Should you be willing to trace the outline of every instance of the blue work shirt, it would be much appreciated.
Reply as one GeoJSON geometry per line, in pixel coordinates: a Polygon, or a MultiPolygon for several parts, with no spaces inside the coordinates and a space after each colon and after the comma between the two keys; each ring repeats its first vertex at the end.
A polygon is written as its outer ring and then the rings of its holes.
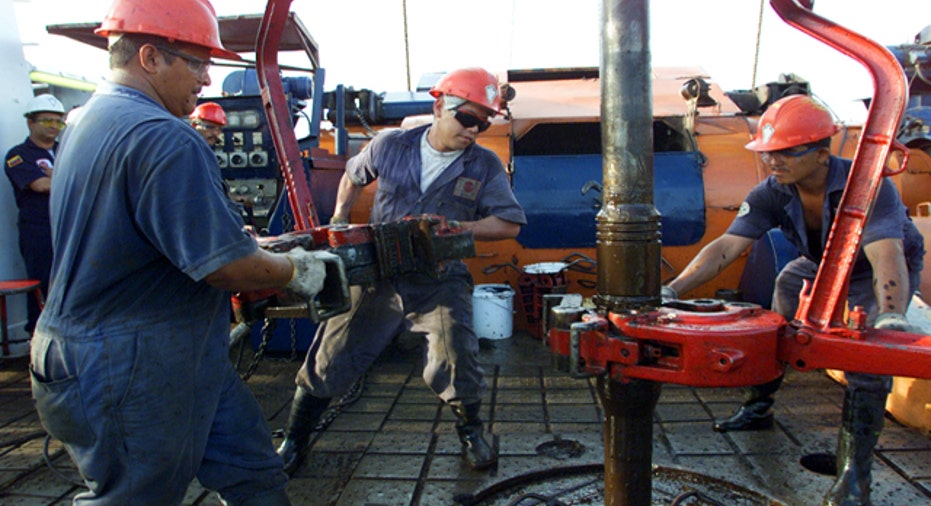
{"type": "MultiPolygon", "coordinates": [[[[778,227],[790,242],[802,255],[818,264],[840,204],[852,164],[851,160],[829,156],[827,183],[823,205],[820,245],[811,245],[806,230],[801,200],[794,185],[779,184],[772,175],[753,188],[742,205],[738,215],[728,229],[727,233],[753,239],[761,238],[768,230],[778,227]]],[[[911,220],[895,186],[888,178],[883,178],[873,208],[865,225],[861,240],[861,246],[883,239],[899,239],[903,241],[905,257],[910,271],[921,268],[924,252],[924,239],[911,220]]],[[[872,268],[861,247],[852,269],[852,275],[871,272],[872,268]]]]}
{"type": "Polygon", "coordinates": [[[378,184],[370,221],[376,223],[398,220],[408,215],[437,214],[456,221],[474,221],[491,216],[522,225],[527,223],[524,212],[511,191],[509,180],[500,160],[491,150],[475,144],[466,147],[461,155],[440,174],[423,193],[420,188],[421,164],[421,139],[430,124],[410,130],[393,130],[382,133],[370,142],[364,150],[347,162],[346,173],[355,185],[364,186],[377,179],[378,184]]]}
{"type": "Polygon", "coordinates": [[[57,141],[50,151],[35,144],[31,139],[27,138],[24,142],[10,149],[5,158],[5,171],[13,186],[16,203],[19,210],[18,224],[48,228],[49,224],[49,193],[32,191],[29,186],[32,182],[43,177],[48,177],[43,168],[54,169],[55,155],[58,145],[57,141]]]}
{"type": "Polygon", "coordinates": [[[80,118],[63,136],[51,192],[52,241],[56,252],[52,272],[52,287],[38,327],[57,335],[97,335],[145,329],[149,332],[177,331],[188,323],[214,317],[214,339],[227,338],[229,293],[204,282],[204,277],[224,265],[257,251],[256,242],[244,232],[242,219],[230,208],[214,153],[198,133],[151,98],[134,89],[104,82],[86,105],[80,118]]]}

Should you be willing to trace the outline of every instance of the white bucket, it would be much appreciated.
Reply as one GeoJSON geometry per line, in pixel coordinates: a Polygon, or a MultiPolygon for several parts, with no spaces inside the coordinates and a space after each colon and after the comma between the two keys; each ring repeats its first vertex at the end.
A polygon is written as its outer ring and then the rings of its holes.
{"type": "Polygon", "coordinates": [[[473,325],[476,335],[480,338],[497,340],[511,338],[513,331],[513,298],[515,291],[509,286],[505,284],[481,284],[475,286],[473,293],[473,325]]]}

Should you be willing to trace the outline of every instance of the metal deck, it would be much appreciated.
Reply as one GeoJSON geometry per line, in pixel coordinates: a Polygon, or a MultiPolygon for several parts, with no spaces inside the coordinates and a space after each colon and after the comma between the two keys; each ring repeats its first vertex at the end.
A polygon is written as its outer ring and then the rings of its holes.
{"type": "MultiPolygon", "coordinates": [[[[593,381],[573,379],[556,370],[539,341],[522,333],[506,340],[484,341],[480,355],[489,385],[483,415],[491,430],[490,440],[501,455],[496,469],[473,473],[461,463],[453,416],[424,385],[420,377],[419,351],[404,348],[402,341],[385,352],[368,375],[356,402],[345,407],[315,441],[309,460],[292,479],[287,490],[295,505],[378,506],[420,506],[453,505],[503,480],[550,468],[596,464],[602,461],[601,414],[593,381]]],[[[681,468],[715,477],[761,493],[787,505],[816,505],[834,479],[805,469],[799,462],[804,455],[834,451],[844,389],[823,373],[790,371],[776,401],[776,428],[759,432],[722,434],[711,431],[711,419],[730,413],[740,401],[739,390],[665,386],[655,413],[653,464],[681,468]]],[[[60,444],[51,440],[48,446],[31,401],[25,357],[0,362],[0,504],[23,506],[67,505],[78,490],[76,471],[60,444]]],[[[874,463],[874,504],[887,506],[931,504],[931,437],[887,418],[874,463]]],[[[285,425],[299,361],[264,359],[248,382],[264,409],[273,429],[285,425]]],[[[188,505],[220,505],[216,496],[193,484],[184,503],[188,505]]],[[[544,504],[526,499],[521,505],[544,504]]]]}

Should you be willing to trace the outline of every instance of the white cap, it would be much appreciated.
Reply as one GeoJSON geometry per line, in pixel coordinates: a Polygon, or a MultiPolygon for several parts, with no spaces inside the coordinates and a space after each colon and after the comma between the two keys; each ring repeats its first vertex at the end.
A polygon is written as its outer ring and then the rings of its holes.
{"type": "Polygon", "coordinates": [[[29,116],[36,113],[43,112],[49,112],[58,113],[64,115],[65,111],[61,102],[53,96],[49,94],[43,94],[34,97],[28,102],[24,116],[29,116]]]}

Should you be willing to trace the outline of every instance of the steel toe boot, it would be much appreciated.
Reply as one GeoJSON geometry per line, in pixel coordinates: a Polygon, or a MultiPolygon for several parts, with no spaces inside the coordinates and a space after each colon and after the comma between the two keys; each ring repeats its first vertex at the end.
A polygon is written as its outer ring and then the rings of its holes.
{"type": "Polygon", "coordinates": [[[771,408],[774,403],[773,395],[781,385],[784,376],[780,376],[775,380],[765,384],[748,387],[745,392],[745,400],[741,407],[729,417],[723,420],[716,420],[713,426],[714,430],[720,432],[759,430],[772,427],[774,423],[774,416],[771,408]]]}
{"type": "Polygon", "coordinates": [[[463,457],[470,468],[474,470],[483,470],[493,465],[498,460],[495,452],[483,437],[483,423],[480,418],[481,402],[467,405],[451,405],[452,410],[457,417],[456,427],[463,450],[463,457]]]}
{"type": "Polygon", "coordinates": [[[838,478],[823,500],[823,506],[870,506],[871,468],[873,452],[883,426],[887,393],[861,391],[846,392],[844,403],[842,423],[838,438],[837,461],[838,478]]]}
{"type": "Polygon", "coordinates": [[[331,399],[314,397],[298,385],[293,398],[288,423],[283,440],[277,451],[284,461],[284,470],[289,476],[293,474],[306,458],[309,439],[322,414],[326,411],[331,399]]]}

